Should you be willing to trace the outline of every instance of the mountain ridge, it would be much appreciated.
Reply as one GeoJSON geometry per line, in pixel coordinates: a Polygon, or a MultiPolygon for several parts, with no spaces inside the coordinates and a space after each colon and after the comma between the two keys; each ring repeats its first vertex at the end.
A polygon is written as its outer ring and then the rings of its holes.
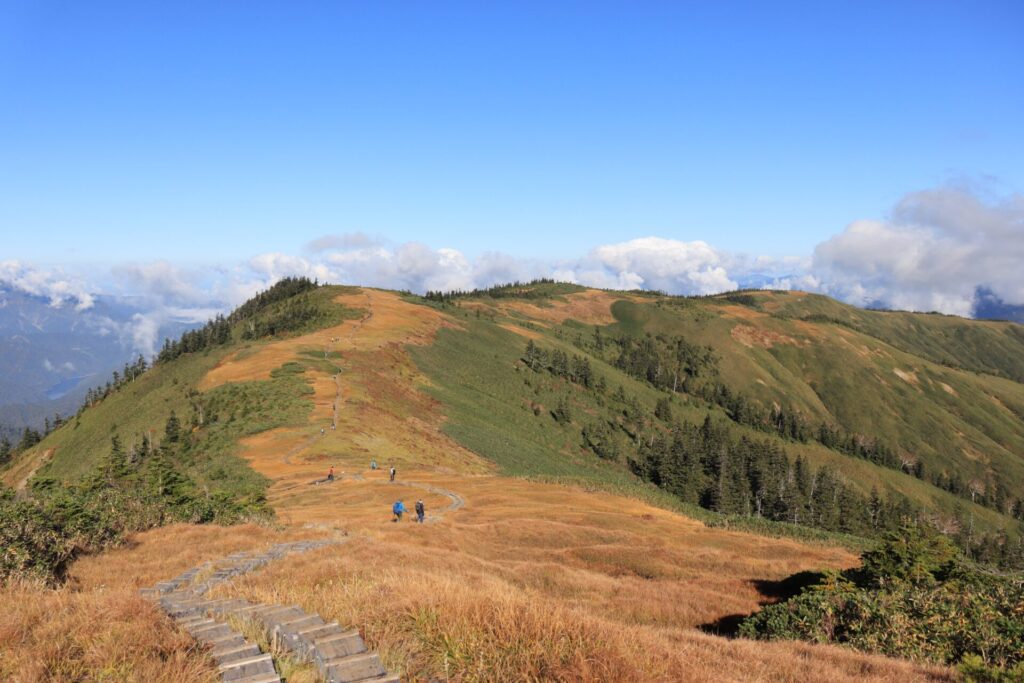
{"type": "MultiPolygon", "coordinates": [[[[454,672],[468,674],[478,662],[513,677],[522,671],[602,674],[587,661],[620,679],[669,680],[685,658],[713,679],[714,662],[727,661],[731,671],[810,679],[949,680],[951,671],[815,646],[731,641],[696,633],[782,597],[777,587],[799,571],[852,568],[876,530],[899,528],[901,518],[939,527],[980,561],[1014,561],[1019,529],[1014,453],[992,438],[978,441],[976,459],[941,451],[924,433],[923,473],[898,458],[918,441],[899,441],[918,413],[990,429],[969,403],[991,392],[1014,405],[1020,385],[1010,379],[937,364],[841,324],[769,314],[809,295],[743,292],[696,299],[600,290],[540,281],[468,294],[417,295],[365,288],[302,285],[254,304],[247,315],[219,319],[168,346],[154,367],[121,383],[2,470],[7,483],[29,479],[23,496],[88,486],[110,468],[111,435],[120,437],[128,470],[155,471],[151,458],[161,452],[190,483],[191,505],[238,520],[245,510],[269,511],[274,520],[269,529],[177,525],[143,532],[127,547],[77,560],[67,571],[82,586],[95,587],[112,575],[141,586],[218,556],[242,546],[243,536],[279,542],[319,534],[351,534],[344,556],[319,554],[302,566],[281,566],[243,580],[220,595],[264,602],[285,599],[339,623],[356,624],[387,666],[414,679],[436,677],[440,643],[474,643],[470,659],[453,661],[454,672]],[[818,418],[858,419],[838,398],[860,385],[831,385],[847,371],[885,379],[867,386],[900,419],[883,436],[818,431],[818,418]],[[930,479],[944,467],[959,476],[1007,474],[1009,515],[994,506],[987,479],[979,492],[943,490],[930,479]],[[447,491],[465,504],[422,528],[387,521],[394,499],[424,499],[429,514],[452,504],[447,491]],[[563,661],[532,605],[542,604],[579,638],[563,661]],[[497,608],[514,617],[498,636],[489,630],[497,608]],[[187,561],[164,551],[180,542],[198,543],[187,561]],[[534,645],[510,653],[497,643],[521,638],[534,645]],[[589,649],[597,640],[614,645],[599,651],[589,649]],[[751,486],[762,475],[768,488],[751,486]]],[[[1004,327],[995,324],[971,343],[993,351],[983,359],[1001,373],[1014,369],[1002,360],[1004,327]]],[[[930,336],[949,323],[912,318],[930,336]]],[[[900,344],[911,343],[888,323],[873,322],[900,344]]],[[[1016,444],[1015,424],[997,439],[1016,444]]]]}

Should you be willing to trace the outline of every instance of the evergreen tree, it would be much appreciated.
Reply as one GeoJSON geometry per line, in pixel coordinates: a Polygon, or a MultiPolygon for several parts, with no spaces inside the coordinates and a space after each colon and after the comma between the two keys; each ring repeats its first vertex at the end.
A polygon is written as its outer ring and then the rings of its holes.
{"type": "Polygon", "coordinates": [[[164,439],[167,444],[175,444],[179,442],[180,438],[180,422],[173,409],[166,423],[164,439]]]}
{"type": "Polygon", "coordinates": [[[523,360],[529,368],[535,371],[540,371],[546,363],[543,351],[530,339],[527,344],[523,360]]]}
{"type": "Polygon", "coordinates": [[[666,397],[662,397],[657,400],[655,411],[655,416],[662,421],[672,423],[673,418],[670,400],[666,397]]]}
{"type": "Polygon", "coordinates": [[[97,466],[89,484],[89,489],[96,490],[106,488],[117,488],[125,477],[129,474],[130,470],[126,455],[118,435],[114,434],[111,438],[111,447],[107,455],[97,466]]]}
{"type": "Polygon", "coordinates": [[[39,443],[42,438],[38,432],[26,426],[23,431],[21,439],[17,446],[17,451],[23,451],[39,443]]]}

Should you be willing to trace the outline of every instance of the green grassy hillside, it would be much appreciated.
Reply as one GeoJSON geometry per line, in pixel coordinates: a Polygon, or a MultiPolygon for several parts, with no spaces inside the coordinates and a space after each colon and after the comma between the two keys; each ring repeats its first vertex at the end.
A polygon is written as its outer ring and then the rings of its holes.
{"type": "Polygon", "coordinates": [[[203,328],[165,346],[158,361],[145,372],[127,382],[122,377],[115,386],[92,393],[90,403],[27,452],[21,454],[8,466],[5,478],[10,485],[20,484],[20,478],[31,474],[33,481],[51,480],[75,484],[90,475],[110,451],[112,438],[117,437],[131,459],[142,460],[164,440],[166,423],[174,413],[187,436],[184,449],[174,465],[211,496],[222,496],[240,501],[259,499],[267,482],[248,467],[236,454],[240,438],[274,428],[303,422],[312,406],[309,396],[312,392],[303,373],[307,367],[319,367],[325,362],[320,354],[303,354],[299,361],[286,363],[263,381],[230,383],[205,392],[196,389],[204,375],[229,355],[245,356],[270,341],[330,326],[362,314],[332,302],[335,297],[353,288],[326,286],[304,289],[286,281],[243,305],[228,318],[219,318],[203,328]]]}
{"type": "MultiPolygon", "coordinates": [[[[544,281],[472,293],[408,298],[442,311],[458,324],[442,329],[432,344],[409,349],[449,417],[444,429],[464,446],[496,462],[509,474],[590,483],[679,506],[693,514],[705,508],[740,517],[808,524],[831,531],[862,534],[879,525],[882,512],[866,513],[874,495],[887,503],[887,515],[924,514],[951,532],[1018,534],[1024,507],[1024,384],[1016,381],[1024,354],[1024,335],[1017,325],[968,321],[944,316],[862,311],[822,297],[797,293],[747,292],[701,298],[596,291],[544,281]]],[[[229,384],[207,392],[196,390],[203,375],[230,354],[240,359],[271,339],[320,329],[362,314],[332,302],[346,288],[305,286],[295,280],[251,300],[232,315],[165,347],[155,367],[107,393],[10,465],[4,479],[80,481],[108,453],[115,434],[130,453],[143,453],[159,442],[172,412],[189,435],[177,466],[204,491],[241,501],[257,499],[266,484],[235,455],[239,438],[275,427],[302,423],[310,410],[305,369],[323,361],[318,354],[301,354],[262,381],[229,384]]]]}
{"type": "Polygon", "coordinates": [[[1010,379],[1024,350],[1020,326],[927,315],[862,311],[822,297],[793,293],[752,292],[703,299],[610,293],[606,303],[614,320],[584,323],[570,317],[554,322],[544,311],[570,306],[574,292],[543,284],[522,301],[534,308],[510,305],[508,294],[479,293],[430,302],[460,320],[462,329],[442,331],[434,345],[415,350],[416,361],[431,380],[433,394],[448,407],[448,433],[472,449],[500,463],[509,473],[615,481],[643,449],[644,440],[668,432],[679,422],[701,423],[707,415],[729,426],[735,438],[768,439],[795,458],[836,473],[864,496],[874,491],[906,499],[957,526],[956,520],[983,529],[1017,531],[1024,485],[1024,385],[1010,379]],[[641,341],[648,333],[669,341],[680,337],[696,347],[710,347],[716,359],[715,371],[674,392],[617,368],[618,346],[609,341],[623,336],[641,341]],[[524,363],[527,333],[541,349],[584,357],[605,388],[586,387],[548,372],[530,372],[524,363]],[[620,426],[609,436],[615,457],[600,459],[584,430],[602,422],[620,426]],[[795,417],[806,433],[797,439],[757,420],[756,414],[771,418],[774,408],[795,417]],[[823,426],[883,455],[876,460],[819,438],[823,426]],[[651,417],[662,400],[669,400],[672,420],[641,419],[646,433],[636,434],[627,414],[635,410],[651,417]],[[708,397],[709,386],[725,386],[755,418],[736,419],[733,403],[708,397]],[[946,365],[936,361],[948,336],[971,340],[977,357],[965,346],[949,345],[946,365]],[[900,337],[899,328],[907,319],[920,332],[919,339],[900,337]],[[832,319],[845,315],[889,341],[832,319]],[[992,374],[960,367],[973,360],[975,367],[992,369],[992,374]],[[569,420],[556,418],[560,404],[568,407],[569,420]],[[595,331],[606,341],[597,349],[595,331]]]}
{"type": "MultiPolygon", "coordinates": [[[[697,300],[662,299],[653,303],[619,302],[612,308],[619,323],[610,327],[611,332],[679,334],[696,343],[710,345],[720,356],[721,382],[767,409],[774,403],[798,410],[813,428],[825,422],[890,445],[902,462],[922,464],[926,472],[956,476],[966,485],[993,496],[999,483],[1021,495],[1024,470],[1024,384],[1008,379],[1024,356],[1024,329],[1017,325],[967,321],[939,316],[861,311],[821,297],[782,293],[761,293],[732,298],[751,301],[742,305],[726,297],[697,300]],[[920,333],[913,337],[916,347],[931,348],[946,339],[946,327],[969,331],[958,336],[981,340],[975,365],[992,366],[1002,377],[950,366],[905,351],[888,341],[831,321],[847,311],[873,329],[892,332],[892,321],[909,319],[920,333]],[[794,309],[831,308],[830,318],[809,320],[788,317],[794,309]]],[[[967,351],[954,345],[953,350],[968,360],[967,351]]],[[[893,343],[910,342],[891,333],[893,343]]]]}

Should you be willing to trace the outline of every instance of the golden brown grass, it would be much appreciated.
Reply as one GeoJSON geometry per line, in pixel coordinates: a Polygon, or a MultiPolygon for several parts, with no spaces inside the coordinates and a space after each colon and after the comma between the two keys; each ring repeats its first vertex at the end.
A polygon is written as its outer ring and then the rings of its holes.
{"type": "MultiPolygon", "coordinates": [[[[367,318],[303,338],[264,345],[213,370],[203,385],[258,378],[308,348],[332,348],[343,353],[341,381],[310,371],[316,407],[309,425],[263,433],[243,441],[243,454],[255,469],[274,480],[269,493],[283,528],[174,526],[136,535],[126,547],[75,563],[70,586],[57,592],[22,586],[3,594],[21,607],[0,619],[1,665],[36,667],[19,680],[104,680],[95,672],[112,671],[107,680],[202,681],[209,663],[191,650],[191,640],[135,594],[136,589],[238,550],[256,549],[287,539],[349,533],[350,542],[282,560],[218,588],[216,593],[266,602],[297,603],[327,619],[358,627],[390,667],[410,680],[519,681],[770,681],[950,680],[950,672],[831,647],[731,640],[708,635],[695,628],[731,615],[749,613],[765,600],[765,585],[801,570],[851,566],[857,558],[844,550],[715,529],[636,500],[493,475],[494,468],[441,433],[443,418],[438,404],[419,389],[425,381],[410,361],[404,345],[427,342],[446,321],[440,313],[388,293],[365,290],[344,300],[372,312],[367,318]],[[431,524],[391,523],[390,505],[396,499],[426,501],[428,515],[442,515],[431,524]],[[399,466],[399,482],[389,483],[385,471],[369,472],[369,459],[399,466]],[[464,509],[449,512],[450,498],[423,487],[453,490],[467,501],[464,509]],[[331,485],[311,486],[336,464],[339,480],[331,485]],[[339,400],[337,431],[329,430],[334,401],[339,400]],[[123,638],[123,653],[109,644],[123,638]],[[116,612],[116,624],[101,616],[116,612]]],[[[549,316],[605,316],[613,296],[602,293],[574,296],[540,312],[549,316]]],[[[310,675],[300,667],[296,680],[310,675]]]]}
{"type": "Polygon", "coordinates": [[[67,588],[52,590],[36,584],[16,583],[0,589],[4,608],[0,613],[0,680],[22,683],[41,681],[129,681],[141,683],[199,683],[219,680],[214,662],[200,651],[189,635],[177,629],[156,606],[144,600],[132,588],[116,587],[80,592],[67,588]]]}
{"type": "Polygon", "coordinates": [[[107,589],[112,587],[138,589],[172,577],[188,569],[226,556],[234,552],[256,550],[287,539],[317,535],[299,530],[287,534],[253,524],[228,527],[176,524],[143,533],[132,534],[123,546],[98,555],[83,557],[72,566],[70,585],[82,591],[107,589]]]}
{"type": "MultiPolygon", "coordinates": [[[[295,564],[278,564],[217,591],[222,595],[240,595],[255,601],[300,604],[304,609],[361,629],[370,647],[376,648],[391,669],[402,672],[404,680],[502,681],[525,680],[592,681],[766,680],[814,681],[899,680],[952,680],[948,671],[859,654],[838,648],[785,643],[764,643],[716,638],[685,627],[640,625],[631,615],[601,614],[569,593],[530,586],[516,579],[516,574],[441,547],[422,544],[360,538],[340,547],[321,550],[295,564]]],[[[655,582],[648,590],[656,594],[660,588],[655,582]]]]}
{"type": "Polygon", "coordinates": [[[586,324],[603,325],[616,322],[611,313],[611,305],[618,300],[635,298],[628,296],[597,290],[589,290],[566,295],[559,299],[552,299],[544,302],[544,306],[528,302],[511,300],[499,303],[497,307],[507,310],[513,310],[525,315],[534,320],[557,324],[572,319],[586,324]]]}

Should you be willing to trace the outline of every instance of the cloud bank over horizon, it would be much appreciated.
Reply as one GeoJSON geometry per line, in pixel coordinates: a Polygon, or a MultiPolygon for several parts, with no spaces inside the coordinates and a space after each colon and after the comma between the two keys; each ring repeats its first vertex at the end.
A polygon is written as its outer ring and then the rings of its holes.
{"type": "Polygon", "coordinates": [[[201,322],[220,311],[226,311],[285,276],[296,275],[327,281],[418,292],[464,290],[545,277],[601,288],[658,290],[673,294],[712,294],[745,286],[816,291],[855,305],[947,313],[971,317],[979,306],[979,293],[1006,306],[1024,306],[1024,195],[992,198],[965,187],[946,186],[905,195],[885,219],[857,220],[815,247],[812,255],[777,258],[729,253],[706,242],[651,236],[595,246],[582,255],[562,260],[530,260],[490,251],[471,259],[455,248],[436,248],[417,242],[396,244],[358,232],[324,235],[306,244],[297,255],[280,252],[258,254],[243,262],[212,267],[183,267],[164,261],[119,264],[96,279],[12,260],[0,262],[0,285],[45,298],[55,307],[68,306],[87,312],[102,295],[131,299],[140,310],[119,334],[130,336],[133,347],[144,354],[156,351],[158,329],[169,321],[201,322]]]}
{"type": "Polygon", "coordinates": [[[948,313],[968,317],[974,315],[979,290],[989,291],[1004,303],[1017,306],[1024,304],[1024,196],[1018,194],[990,201],[965,188],[947,187],[908,194],[895,206],[888,220],[859,220],[815,248],[810,273],[820,284],[819,290],[855,305],[948,313]]]}

